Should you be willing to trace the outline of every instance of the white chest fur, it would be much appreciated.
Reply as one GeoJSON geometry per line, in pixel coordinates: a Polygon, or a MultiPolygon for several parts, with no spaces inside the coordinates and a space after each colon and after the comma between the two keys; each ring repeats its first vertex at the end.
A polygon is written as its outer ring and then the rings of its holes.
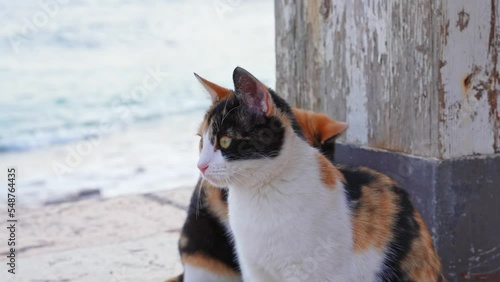
{"type": "Polygon", "coordinates": [[[229,220],[233,232],[244,281],[350,281],[357,281],[352,277],[355,272],[350,212],[344,190],[340,181],[334,189],[327,187],[321,181],[319,164],[312,148],[295,148],[297,154],[302,154],[300,165],[288,167],[281,175],[261,187],[229,187],[229,220]]]}

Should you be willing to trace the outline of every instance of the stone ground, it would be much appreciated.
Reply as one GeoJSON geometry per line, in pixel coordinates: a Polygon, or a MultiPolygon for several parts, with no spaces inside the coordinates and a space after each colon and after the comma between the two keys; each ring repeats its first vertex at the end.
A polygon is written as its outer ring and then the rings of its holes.
{"type": "MultiPolygon", "coordinates": [[[[7,274],[6,246],[0,248],[1,281],[28,281],[32,282],[73,281],[105,282],[112,281],[118,282],[133,281],[163,281],[167,278],[179,273],[182,269],[177,250],[177,242],[182,224],[185,218],[185,211],[193,188],[183,188],[168,191],[138,195],[130,195],[108,199],[84,200],[76,202],[68,202],[31,209],[22,209],[18,211],[17,248],[17,256],[16,275],[7,274]]],[[[6,227],[1,227],[1,238],[7,238],[6,227]]],[[[6,216],[3,212],[0,219],[6,225],[6,216]]]]}

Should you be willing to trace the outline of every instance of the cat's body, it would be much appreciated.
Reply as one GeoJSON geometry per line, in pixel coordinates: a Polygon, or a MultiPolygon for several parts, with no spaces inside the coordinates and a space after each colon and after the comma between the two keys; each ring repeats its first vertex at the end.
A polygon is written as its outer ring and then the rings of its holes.
{"type": "Polygon", "coordinates": [[[204,178],[217,187],[229,186],[229,220],[244,281],[422,281],[427,282],[443,280],[440,263],[428,231],[419,214],[412,206],[407,193],[400,188],[387,176],[365,168],[337,168],[305,141],[303,134],[286,102],[264,86],[250,74],[239,67],[234,71],[235,95],[220,104],[215,99],[201,127],[202,138],[200,158],[198,165],[204,178]]]}

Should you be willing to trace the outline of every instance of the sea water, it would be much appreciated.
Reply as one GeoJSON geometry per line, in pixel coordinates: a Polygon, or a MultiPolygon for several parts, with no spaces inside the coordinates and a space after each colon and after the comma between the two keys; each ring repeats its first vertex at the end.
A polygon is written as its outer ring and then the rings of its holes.
{"type": "Polygon", "coordinates": [[[222,85],[232,87],[231,77],[234,67],[241,66],[252,72],[270,87],[275,84],[274,32],[274,1],[216,0],[165,1],[155,0],[128,1],[108,0],[40,0],[0,1],[0,158],[1,170],[14,164],[19,170],[19,195],[21,204],[33,205],[56,201],[84,190],[99,191],[103,196],[152,191],[194,185],[198,174],[196,170],[197,138],[194,134],[210,101],[193,76],[193,72],[222,85]]]}

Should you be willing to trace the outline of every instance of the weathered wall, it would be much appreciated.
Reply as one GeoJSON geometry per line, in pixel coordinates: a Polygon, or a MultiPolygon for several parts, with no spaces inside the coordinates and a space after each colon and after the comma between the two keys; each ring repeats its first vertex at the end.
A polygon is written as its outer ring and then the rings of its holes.
{"type": "Polygon", "coordinates": [[[428,157],[445,158],[500,152],[500,98],[498,64],[498,53],[500,49],[500,1],[435,0],[422,0],[409,1],[361,0],[344,1],[336,0],[310,0],[306,1],[276,0],[276,10],[277,91],[285,95],[292,104],[325,112],[338,119],[347,121],[351,127],[340,141],[428,157]]]}

